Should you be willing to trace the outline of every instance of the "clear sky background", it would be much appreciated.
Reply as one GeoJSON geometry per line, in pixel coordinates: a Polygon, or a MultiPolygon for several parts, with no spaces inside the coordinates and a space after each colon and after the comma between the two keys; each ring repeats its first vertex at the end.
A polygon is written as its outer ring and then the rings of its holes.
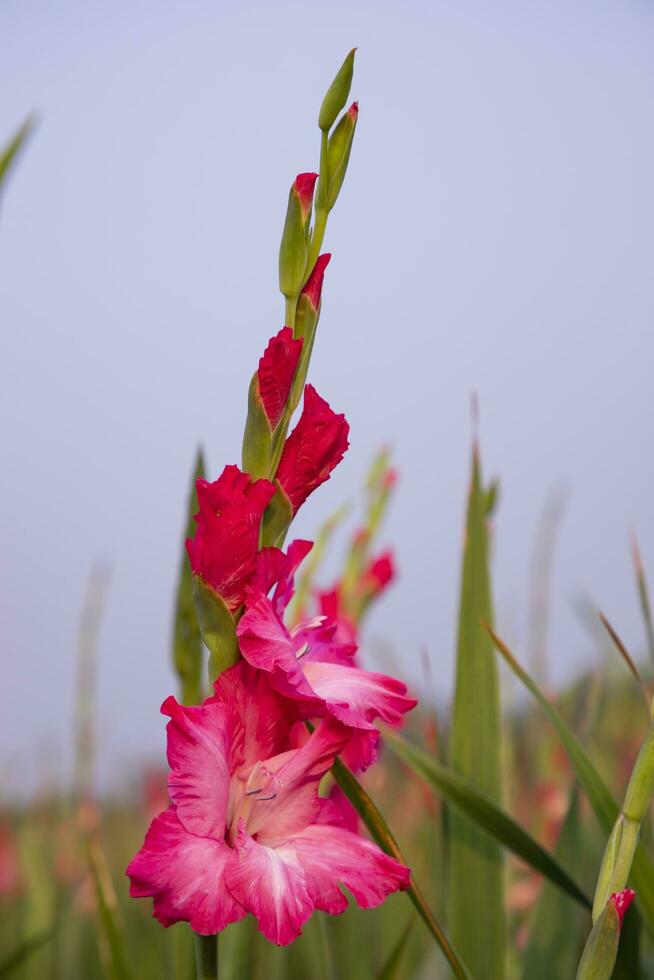
{"type": "Polygon", "coordinates": [[[328,229],[326,245],[333,253],[310,380],[351,422],[351,450],[331,480],[305,507],[295,528],[305,537],[343,500],[354,497],[372,453],[383,441],[392,444],[402,480],[383,537],[396,548],[401,578],[370,621],[368,634],[392,645],[409,680],[421,685],[419,646],[428,645],[441,698],[450,695],[463,513],[469,463],[471,391],[479,392],[484,469],[502,480],[493,565],[499,622],[522,654],[526,650],[530,557],[546,496],[554,485],[568,487],[568,503],[553,566],[551,660],[559,680],[597,656],[572,607],[577,596],[589,595],[604,609],[636,653],[644,648],[627,539],[635,528],[654,583],[654,467],[651,441],[654,298],[654,8],[647,2],[441,2],[365,3],[89,2],[5,0],[0,8],[0,133],[7,136],[30,109],[41,122],[11,181],[0,212],[0,644],[3,668],[0,763],[5,789],[33,784],[45,746],[67,764],[73,696],[75,634],[85,582],[95,558],[111,562],[113,576],[100,643],[99,726],[104,776],[119,777],[130,759],[164,751],[159,704],[175,687],[168,659],[171,608],[190,467],[197,442],[205,445],[213,475],[239,458],[247,383],[267,339],[282,324],[283,308],[277,289],[277,251],[289,185],[296,172],[318,168],[317,111],[325,89],[349,47],[359,46],[353,93],[362,110],[347,181],[328,229]]]}

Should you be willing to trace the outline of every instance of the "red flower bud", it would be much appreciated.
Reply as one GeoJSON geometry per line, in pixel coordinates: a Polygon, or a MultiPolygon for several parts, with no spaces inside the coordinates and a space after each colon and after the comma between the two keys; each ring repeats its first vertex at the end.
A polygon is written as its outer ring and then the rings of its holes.
{"type": "Polygon", "coordinates": [[[365,573],[365,585],[372,590],[375,595],[382,591],[393,580],[395,572],[392,551],[386,551],[371,562],[365,573]]]}
{"type": "Polygon", "coordinates": [[[257,375],[260,394],[264,409],[272,430],[275,429],[281,417],[288,398],[303,343],[302,339],[293,339],[292,329],[284,326],[277,335],[270,340],[260,360],[257,375]]]}
{"type": "Polygon", "coordinates": [[[328,479],[331,472],[340,461],[348,447],[349,426],[344,415],[334,413],[326,401],[321,398],[309,383],[305,388],[303,411],[295,428],[286,441],[276,476],[295,513],[314,489],[328,479]]]}
{"type": "Polygon", "coordinates": [[[310,172],[299,174],[296,178],[293,186],[293,190],[299,201],[303,221],[306,222],[308,216],[312,206],[315,185],[319,175],[317,173],[310,172]]]}
{"type": "Polygon", "coordinates": [[[302,290],[302,295],[306,297],[311,305],[313,311],[316,312],[320,304],[324,274],[325,270],[331,259],[331,253],[325,253],[319,256],[309,277],[302,290]]]}
{"type": "Polygon", "coordinates": [[[219,593],[230,611],[237,610],[244,600],[246,587],[254,571],[258,547],[260,526],[263,514],[274,493],[274,485],[266,480],[253,481],[236,466],[226,466],[219,478],[212,483],[200,478],[196,482],[199,512],[195,517],[197,526],[194,538],[187,540],[186,545],[193,572],[219,593]]]}
{"type": "Polygon", "coordinates": [[[635,891],[627,888],[617,893],[613,893],[610,897],[609,901],[613,904],[617,912],[620,929],[622,926],[624,916],[635,898],[635,891]]]}

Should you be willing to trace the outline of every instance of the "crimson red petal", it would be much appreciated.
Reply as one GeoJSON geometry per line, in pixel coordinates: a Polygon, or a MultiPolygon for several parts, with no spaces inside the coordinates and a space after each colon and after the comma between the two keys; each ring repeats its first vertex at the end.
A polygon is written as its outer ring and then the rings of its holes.
{"type": "Polygon", "coordinates": [[[348,447],[349,426],[343,414],[336,414],[325,400],[320,397],[309,383],[305,388],[303,411],[295,428],[286,441],[276,477],[290,501],[294,515],[313,490],[328,479],[332,471],[342,458],[348,447]]]}
{"type": "Polygon", "coordinates": [[[230,610],[234,611],[242,605],[247,585],[254,572],[258,547],[260,525],[264,512],[274,493],[274,486],[267,480],[253,481],[236,466],[226,466],[219,478],[212,483],[198,478],[197,489],[199,512],[196,516],[197,527],[194,538],[187,540],[186,544],[193,572],[197,574],[220,594],[230,610]]]}
{"type": "Polygon", "coordinates": [[[269,342],[259,362],[257,374],[260,394],[265,412],[271,427],[274,431],[281,417],[289,395],[298,360],[301,352],[302,339],[293,339],[293,333],[290,327],[285,326],[269,342]]]}
{"type": "Polygon", "coordinates": [[[320,304],[324,275],[325,270],[331,259],[331,253],[325,253],[319,256],[309,277],[305,285],[302,290],[302,294],[307,297],[315,312],[320,304]]]}

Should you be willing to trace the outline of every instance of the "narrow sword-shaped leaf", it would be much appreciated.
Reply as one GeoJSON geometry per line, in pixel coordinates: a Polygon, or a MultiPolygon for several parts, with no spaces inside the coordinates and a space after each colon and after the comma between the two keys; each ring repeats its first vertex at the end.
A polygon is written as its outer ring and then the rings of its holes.
{"type": "MultiPolygon", "coordinates": [[[[487,525],[488,496],[483,486],[478,448],[475,444],[472,459],[472,475],[467,507],[457,645],[456,683],[450,738],[451,768],[467,779],[473,787],[495,802],[500,803],[502,794],[501,731],[498,673],[491,641],[479,622],[493,618],[489,566],[489,539],[487,525]]],[[[506,969],[506,937],[503,853],[495,841],[455,810],[450,820],[450,910],[453,941],[475,974],[502,980],[506,969]]]]}
{"type": "Polygon", "coordinates": [[[19,967],[23,965],[30,955],[45,946],[53,937],[55,930],[51,929],[36,935],[21,942],[17,948],[5,959],[0,964],[0,977],[3,980],[13,974],[19,967]]]}
{"type": "MultiPolygon", "coordinates": [[[[375,841],[384,851],[403,863],[406,863],[398,844],[377,807],[352,773],[340,759],[336,759],[331,771],[337,783],[353,805],[375,841]]],[[[455,977],[465,980],[471,980],[472,975],[465,966],[441,927],[413,880],[407,892],[417,911],[443,952],[449,963],[455,977]]]]}
{"type": "Polygon", "coordinates": [[[124,932],[119,917],[116,895],[104,853],[97,838],[89,837],[87,841],[87,856],[92,879],[94,883],[97,903],[99,923],[106,942],[109,954],[109,974],[113,980],[131,980],[131,976],[124,932]]]}
{"type": "Polygon", "coordinates": [[[196,487],[196,480],[204,476],[205,468],[202,452],[199,448],[193,472],[192,483],[188,498],[187,515],[178,580],[173,628],[173,662],[179,679],[181,701],[186,705],[199,704],[203,699],[204,692],[203,681],[203,658],[202,641],[196,613],[193,588],[193,577],[185,546],[185,540],[194,536],[194,516],[198,510],[196,487]]]}
{"type": "Polygon", "coordinates": [[[494,802],[476,790],[464,777],[442,765],[426,752],[394,733],[385,731],[386,744],[408,765],[445,799],[456,807],[502,846],[507,848],[584,907],[590,909],[592,904],[590,900],[565,870],[562,864],[494,802]]]}
{"type": "Polygon", "coordinates": [[[24,144],[35,124],[35,120],[33,116],[29,116],[5,146],[0,151],[0,189],[20,150],[24,144]]]}
{"type": "MultiPolygon", "coordinates": [[[[513,672],[540,704],[559,735],[599,823],[605,833],[609,835],[620,811],[618,804],[575,734],[571,730],[557,710],[547,699],[492,628],[485,625],[497,649],[513,672]]],[[[638,845],[632,867],[631,880],[638,895],[639,906],[651,931],[654,932],[654,864],[643,847],[638,845]]]]}
{"type": "Polygon", "coordinates": [[[397,980],[401,961],[410,936],[414,920],[410,920],[401,934],[398,940],[392,949],[386,962],[377,976],[377,980],[397,980]]]}

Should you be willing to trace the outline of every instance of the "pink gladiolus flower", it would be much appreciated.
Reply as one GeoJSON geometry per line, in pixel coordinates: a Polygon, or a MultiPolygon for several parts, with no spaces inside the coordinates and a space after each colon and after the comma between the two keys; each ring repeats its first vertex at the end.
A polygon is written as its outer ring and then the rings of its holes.
{"type": "Polygon", "coordinates": [[[311,384],[306,384],[304,394],[304,407],[298,423],[286,441],[277,472],[276,477],[290,501],[294,515],[313,490],[328,479],[332,471],[342,458],[348,447],[349,426],[344,415],[334,413],[326,401],[319,396],[311,384]]]}
{"type": "MultiPolygon", "coordinates": [[[[401,682],[388,676],[360,669],[352,662],[357,645],[340,641],[336,636],[337,624],[322,616],[302,621],[290,631],[283,622],[283,614],[292,594],[292,573],[287,573],[271,599],[262,591],[250,589],[246,598],[246,610],[237,627],[240,649],[245,658],[252,666],[269,674],[274,687],[287,697],[298,699],[300,712],[307,718],[330,715],[353,730],[354,755],[356,768],[365,768],[375,760],[379,735],[373,721],[380,719],[391,725],[399,724],[404,714],[416,705],[416,700],[407,696],[407,687],[401,682]]],[[[306,542],[295,542],[288,550],[294,555],[299,545],[306,546],[306,542]]]]}
{"type": "Polygon", "coordinates": [[[253,481],[236,466],[226,466],[219,478],[213,484],[198,478],[197,489],[199,512],[195,517],[197,527],[194,538],[187,540],[186,545],[193,571],[220,594],[230,610],[234,611],[242,605],[247,584],[255,569],[260,527],[263,514],[274,493],[274,486],[267,480],[253,481]]]}
{"type": "Polygon", "coordinates": [[[283,327],[277,335],[271,339],[259,363],[257,374],[260,395],[271,429],[275,429],[281,417],[288,398],[303,343],[302,339],[293,339],[293,333],[290,327],[283,327]]]}
{"type": "Polygon", "coordinates": [[[151,823],[143,846],[127,868],[133,897],[154,897],[154,915],[166,926],[185,920],[199,934],[212,935],[251,912],[267,940],[284,946],[295,939],[315,908],[337,915],[348,905],[338,883],[347,887],[362,908],[378,906],[391,892],[408,887],[410,870],[381,851],[376,845],[343,826],[339,808],[317,794],[318,784],[349,737],[348,729],[331,719],[324,721],[300,748],[289,748],[288,739],[294,708],[271,689],[265,677],[242,662],[221,675],[215,686],[215,696],[196,707],[183,707],[170,697],[161,708],[172,719],[167,726],[170,806],[151,823]]]}
{"type": "Polygon", "coordinates": [[[306,296],[315,312],[320,304],[325,270],[331,259],[331,253],[325,253],[319,256],[309,277],[302,290],[302,294],[306,296]]]}
{"type": "Polygon", "coordinates": [[[619,927],[622,928],[624,916],[635,898],[635,891],[627,888],[617,893],[611,895],[609,900],[614,906],[618,915],[619,923],[619,927]]]}

